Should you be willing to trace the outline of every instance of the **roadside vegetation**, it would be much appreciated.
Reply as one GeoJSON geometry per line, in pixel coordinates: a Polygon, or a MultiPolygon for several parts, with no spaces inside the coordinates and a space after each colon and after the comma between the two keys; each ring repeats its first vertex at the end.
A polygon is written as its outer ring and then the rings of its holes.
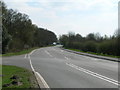
{"type": "MultiPolygon", "coordinates": [[[[33,48],[37,47],[41,47],[48,46],[53,44],[53,42],[57,42],[57,38],[54,32],[51,31],[37,26],[38,25],[33,24],[31,19],[30,19],[28,15],[24,14],[12,9],[8,9],[4,2],[2,1],[0,1],[0,5],[2,6],[2,17],[0,17],[1,18],[2,18],[2,40],[2,52],[3,56],[7,56],[25,54],[26,52],[30,52],[33,48]]],[[[102,55],[115,57],[119,57],[120,55],[120,30],[116,30],[116,31],[113,36],[108,36],[106,35],[102,36],[98,33],[89,33],[87,36],[83,37],[82,35],[73,33],[71,32],[67,34],[61,35],[59,39],[60,43],[64,46],[63,47],[71,49],[76,49],[85,52],[102,55]]]]}
{"type": "Polygon", "coordinates": [[[38,85],[35,77],[31,71],[26,70],[26,69],[14,66],[3,65],[2,68],[2,85],[3,89],[6,88],[38,88],[38,85]]]}
{"type": "Polygon", "coordinates": [[[3,54],[0,56],[9,56],[20,55],[29,53],[33,50],[38,48],[36,47],[34,48],[27,49],[17,52],[9,53],[3,54]]]}
{"type": "MultiPolygon", "coordinates": [[[[11,56],[20,55],[27,54],[34,50],[35,49],[41,48],[39,47],[35,47],[33,48],[25,49],[21,51],[17,52],[13,52],[9,53],[10,52],[3,54],[0,55],[0,56],[4,56],[2,57],[7,56],[11,56]]],[[[42,48],[46,47],[55,46],[53,45],[50,45],[46,46],[42,47],[42,48]]]]}
{"type": "Polygon", "coordinates": [[[41,47],[50,45],[57,41],[56,35],[52,31],[36,26],[38,25],[33,24],[31,19],[29,19],[29,16],[25,14],[24,14],[12,9],[8,9],[4,2],[0,1],[0,6],[2,6],[2,30],[3,28],[2,33],[2,54],[4,54],[9,53],[10,55],[14,53],[15,52],[19,52],[21,53],[15,53],[18,54],[26,52],[25,48],[26,49],[30,49],[36,47],[41,47]],[[22,50],[24,52],[21,52],[22,50]]]}
{"type": "Polygon", "coordinates": [[[120,56],[117,56],[105,54],[100,53],[88,52],[82,51],[78,49],[64,48],[67,49],[79,52],[91,54],[97,55],[110,57],[115,58],[120,58],[120,56]]]}
{"type": "Polygon", "coordinates": [[[60,43],[62,44],[64,48],[71,49],[76,51],[85,52],[92,54],[107,56],[114,57],[120,57],[120,30],[116,30],[114,35],[112,36],[108,36],[110,37],[106,36],[108,35],[102,36],[98,33],[91,33],[86,36],[87,37],[82,37],[82,35],[73,33],[74,32],[71,32],[65,35],[61,35],[59,39],[60,43]]]}

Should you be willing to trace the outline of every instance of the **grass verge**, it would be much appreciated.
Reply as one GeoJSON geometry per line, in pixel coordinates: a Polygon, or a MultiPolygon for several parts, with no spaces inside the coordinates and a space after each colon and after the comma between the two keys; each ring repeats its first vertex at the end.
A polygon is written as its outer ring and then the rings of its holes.
{"type": "Polygon", "coordinates": [[[110,57],[115,58],[120,58],[120,56],[116,56],[110,55],[99,53],[89,52],[85,52],[78,49],[64,48],[66,49],[73,50],[74,51],[86,53],[91,54],[97,55],[110,57]]]}
{"type": "Polygon", "coordinates": [[[30,53],[32,50],[40,48],[49,47],[54,46],[56,45],[51,45],[47,46],[41,47],[36,47],[24,50],[23,50],[19,52],[8,53],[0,55],[0,56],[4,56],[2,57],[7,56],[12,56],[25,54],[30,53]]]}
{"type": "Polygon", "coordinates": [[[20,55],[28,53],[35,49],[39,48],[37,47],[33,48],[30,49],[26,50],[25,50],[18,52],[8,53],[0,55],[1,56],[9,56],[20,55]]]}
{"type": "Polygon", "coordinates": [[[38,85],[36,80],[35,77],[32,72],[26,69],[14,66],[4,65],[2,67],[2,85],[3,89],[6,88],[38,88],[38,85]]]}

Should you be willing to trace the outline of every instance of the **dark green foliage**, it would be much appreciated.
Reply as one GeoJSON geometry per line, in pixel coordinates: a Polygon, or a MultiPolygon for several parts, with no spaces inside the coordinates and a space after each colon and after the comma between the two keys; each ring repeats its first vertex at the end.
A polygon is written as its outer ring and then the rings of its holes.
{"type": "Polygon", "coordinates": [[[64,47],[74,49],[78,49],[83,51],[88,52],[100,53],[109,55],[120,56],[120,34],[116,33],[118,34],[111,36],[113,37],[108,37],[106,34],[104,37],[100,37],[102,36],[98,33],[95,34],[93,33],[88,34],[86,37],[83,37],[79,34],[75,34],[77,35],[70,33],[72,34],[64,35],[60,36],[59,41],[60,39],[61,45],[62,43],[64,47]]]}
{"type": "Polygon", "coordinates": [[[86,52],[96,52],[97,50],[96,51],[97,46],[95,42],[93,41],[86,41],[84,44],[83,50],[82,48],[80,49],[86,52]]]}
{"type": "Polygon", "coordinates": [[[60,36],[59,40],[61,44],[64,44],[62,45],[66,47],[68,40],[69,37],[67,35],[63,35],[61,36],[60,36]]]}
{"type": "Polygon", "coordinates": [[[87,35],[86,38],[88,40],[95,40],[95,36],[94,33],[91,33],[87,35]]]}
{"type": "Polygon", "coordinates": [[[32,21],[30,20],[28,15],[24,14],[21,13],[12,9],[7,9],[7,8],[3,2],[1,2],[0,3],[2,3],[2,22],[3,24],[2,29],[3,27],[2,35],[3,39],[2,40],[2,48],[3,46],[2,51],[3,53],[8,52],[12,52],[21,51],[21,50],[30,48],[39,46],[40,48],[40,46],[44,46],[52,44],[52,43],[57,41],[56,35],[52,32],[48,30],[42,28],[38,28],[36,25],[32,24],[32,21]],[[6,49],[7,47],[7,51],[6,49]]]}
{"type": "Polygon", "coordinates": [[[7,31],[5,27],[3,25],[2,36],[2,53],[5,53],[6,49],[7,51],[8,45],[8,44],[11,38],[7,31]]]}
{"type": "Polygon", "coordinates": [[[35,45],[39,46],[43,46],[52,44],[52,43],[57,41],[56,35],[52,32],[44,29],[42,28],[38,28],[35,33],[34,35],[35,39],[34,37],[35,41],[35,45]]]}

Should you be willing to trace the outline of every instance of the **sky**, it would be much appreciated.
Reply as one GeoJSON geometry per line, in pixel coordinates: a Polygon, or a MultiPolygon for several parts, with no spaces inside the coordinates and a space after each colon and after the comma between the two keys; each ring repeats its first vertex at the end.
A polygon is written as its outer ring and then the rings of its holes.
{"type": "Polygon", "coordinates": [[[52,31],[58,36],[63,34],[67,34],[69,32],[73,32],[81,34],[83,36],[85,36],[90,33],[95,33],[99,32],[101,35],[105,35],[105,34],[109,36],[114,34],[115,30],[117,30],[118,26],[118,0],[4,0],[8,8],[11,8],[20,12],[23,13],[27,14],[34,24],[35,24],[39,27],[41,27],[52,31]]]}

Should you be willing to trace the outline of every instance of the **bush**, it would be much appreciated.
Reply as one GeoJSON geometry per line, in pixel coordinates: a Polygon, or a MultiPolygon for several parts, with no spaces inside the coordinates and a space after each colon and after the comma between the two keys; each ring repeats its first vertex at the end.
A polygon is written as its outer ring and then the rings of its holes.
{"type": "Polygon", "coordinates": [[[116,48],[117,43],[115,41],[111,40],[107,41],[105,41],[99,44],[98,48],[98,52],[101,53],[111,55],[116,55],[117,46],[116,48]]]}
{"type": "Polygon", "coordinates": [[[88,52],[97,52],[97,48],[96,50],[97,46],[97,44],[93,41],[86,41],[83,45],[84,49],[83,47],[83,51],[88,52]]]}
{"type": "Polygon", "coordinates": [[[78,35],[73,35],[74,37],[72,37],[69,35],[64,36],[66,35],[61,36],[65,38],[61,38],[61,41],[64,41],[65,45],[63,43],[63,46],[67,48],[78,49],[82,51],[89,52],[91,52],[105,54],[117,56],[120,56],[120,35],[118,36],[107,37],[106,35],[103,37],[102,37],[99,35],[95,36],[94,34],[89,34],[88,36],[84,37],[81,36],[77,34],[78,35]],[[77,38],[74,38],[75,36],[77,38]]]}
{"type": "Polygon", "coordinates": [[[73,48],[76,49],[80,49],[81,45],[81,43],[77,42],[73,42],[73,48]]]}

